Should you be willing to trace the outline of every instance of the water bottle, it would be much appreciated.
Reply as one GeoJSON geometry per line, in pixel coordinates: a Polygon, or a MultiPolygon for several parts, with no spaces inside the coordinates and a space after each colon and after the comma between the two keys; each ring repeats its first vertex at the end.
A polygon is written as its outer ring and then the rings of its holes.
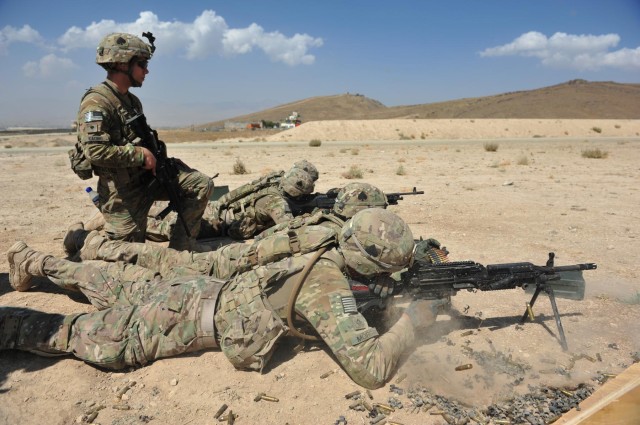
{"type": "Polygon", "coordinates": [[[97,207],[96,208],[100,209],[100,204],[99,197],[98,193],[94,191],[91,187],[87,187],[85,190],[93,204],[97,207]]]}

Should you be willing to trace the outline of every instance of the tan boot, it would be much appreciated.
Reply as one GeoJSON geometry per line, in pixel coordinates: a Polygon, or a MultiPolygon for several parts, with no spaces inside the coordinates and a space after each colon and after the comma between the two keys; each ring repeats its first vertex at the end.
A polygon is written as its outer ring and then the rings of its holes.
{"type": "Polygon", "coordinates": [[[63,243],[64,252],[70,257],[76,254],[79,249],[83,246],[84,240],[89,232],[85,230],[82,222],[72,224],[69,228],[64,238],[63,243]]]}
{"type": "Polygon", "coordinates": [[[96,230],[101,230],[103,229],[106,222],[103,215],[99,210],[95,215],[84,224],[84,229],[89,231],[96,230]]]}
{"type": "Polygon", "coordinates": [[[45,276],[44,269],[44,264],[45,260],[52,256],[41,253],[30,248],[22,241],[18,241],[8,250],[7,255],[10,268],[9,281],[12,287],[17,291],[25,291],[32,287],[31,281],[33,276],[45,276]]]}
{"type": "Polygon", "coordinates": [[[82,244],[78,244],[78,250],[77,255],[81,261],[92,260],[98,259],[98,251],[100,247],[107,239],[98,232],[94,230],[95,231],[88,232],[84,238],[82,244]]]}

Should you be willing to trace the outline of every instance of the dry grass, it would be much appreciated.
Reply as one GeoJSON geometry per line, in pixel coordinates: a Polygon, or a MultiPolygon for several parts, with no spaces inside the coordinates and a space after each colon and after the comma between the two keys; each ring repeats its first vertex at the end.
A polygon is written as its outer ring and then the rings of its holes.
{"type": "Polygon", "coordinates": [[[236,158],[236,160],[234,164],[233,165],[233,174],[236,175],[242,175],[247,174],[249,173],[244,163],[238,158],[236,158]]]}
{"type": "Polygon", "coordinates": [[[583,150],[581,155],[585,158],[596,159],[602,159],[607,158],[608,154],[608,152],[607,151],[603,151],[598,148],[594,149],[591,149],[583,150]]]}
{"type": "Polygon", "coordinates": [[[490,152],[496,152],[498,149],[499,145],[498,143],[490,142],[486,142],[483,146],[485,151],[490,152]]]}
{"type": "Polygon", "coordinates": [[[352,165],[348,170],[342,173],[342,177],[343,177],[347,179],[358,179],[362,178],[364,173],[363,172],[357,165],[352,165]]]}

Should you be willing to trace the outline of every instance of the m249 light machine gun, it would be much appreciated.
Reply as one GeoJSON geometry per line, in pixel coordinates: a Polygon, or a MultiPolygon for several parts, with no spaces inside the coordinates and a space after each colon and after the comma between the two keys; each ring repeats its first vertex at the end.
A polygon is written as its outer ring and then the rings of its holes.
{"type": "MultiPolygon", "coordinates": [[[[400,290],[405,292],[415,299],[446,299],[457,294],[459,290],[480,291],[494,291],[519,287],[534,293],[520,322],[525,322],[528,316],[533,321],[532,307],[542,291],[548,295],[552,307],[562,347],[566,351],[568,347],[556,302],[556,297],[577,300],[584,300],[585,281],[582,275],[582,270],[593,270],[597,268],[596,263],[588,263],[560,266],[554,266],[555,253],[549,253],[549,257],[544,267],[525,262],[484,265],[471,261],[448,262],[437,264],[420,261],[415,262],[411,268],[401,274],[400,290]]],[[[368,286],[353,282],[352,287],[358,309],[362,314],[371,307],[384,308],[386,300],[379,297],[369,291],[368,286]]]]}

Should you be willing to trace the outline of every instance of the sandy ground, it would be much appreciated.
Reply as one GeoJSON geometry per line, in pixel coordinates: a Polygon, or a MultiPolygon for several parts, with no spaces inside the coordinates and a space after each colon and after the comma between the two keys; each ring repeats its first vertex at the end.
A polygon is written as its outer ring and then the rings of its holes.
{"type": "MultiPolygon", "coordinates": [[[[549,252],[555,251],[558,265],[596,261],[598,270],[586,272],[587,295],[584,301],[558,300],[570,351],[562,351],[548,300],[542,296],[535,306],[536,322],[516,326],[530,297],[521,290],[481,293],[461,293],[452,300],[458,315],[442,315],[430,333],[420,338],[388,385],[372,392],[373,402],[387,403],[393,395],[406,406],[393,412],[388,419],[403,424],[444,424],[442,416],[411,412],[408,397],[391,392],[391,383],[405,390],[417,386],[479,408],[527,391],[530,384],[572,388],[579,383],[597,384],[591,379],[600,372],[616,374],[630,365],[640,349],[640,268],[640,191],[640,125],[639,121],[473,120],[391,121],[310,123],[263,141],[231,140],[212,143],[169,145],[170,154],[210,175],[220,172],[215,184],[236,187],[267,171],[286,168],[301,157],[311,160],[321,171],[317,189],[321,191],[351,182],[341,175],[355,165],[365,173],[362,179],[390,192],[422,189],[426,195],[409,197],[392,208],[409,223],[415,235],[435,237],[450,249],[453,260],[472,259],[484,264],[525,261],[543,265],[549,252]],[[508,357],[526,370],[518,377],[502,372],[493,361],[481,363],[465,349],[508,357]],[[239,158],[251,174],[232,175],[232,164],[239,158]],[[599,150],[605,158],[584,158],[583,153],[599,150]],[[495,153],[484,150],[487,141],[499,145],[495,153]],[[455,366],[470,363],[474,368],[456,372],[455,366]],[[322,146],[310,148],[308,140],[319,139],[322,146]]],[[[215,424],[214,414],[223,403],[238,414],[237,424],[333,424],[343,415],[349,424],[369,424],[367,414],[350,409],[346,394],[359,389],[323,348],[309,347],[294,355],[295,341],[285,341],[264,374],[236,371],[220,352],[213,351],[157,361],[147,367],[119,372],[103,371],[72,358],[50,359],[15,351],[0,353],[0,424],[70,424],[97,410],[93,424],[215,424]],[[278,398],[279,402],[253,401],[260,391],[278,398]]],[[[17,239],[52,255],[63,256],[62,237],[71,222],[89,219],[95,211],[83,191],[88,182],[80,181],[68,167],[64,145],[72,143],[73,136],[0,137],[0,228],[0,304],[64,313],[94,310],[83,298],[66,294],[44,280],[30,292],[16,293],[8,285],[6,251],[17,239]]]]}

